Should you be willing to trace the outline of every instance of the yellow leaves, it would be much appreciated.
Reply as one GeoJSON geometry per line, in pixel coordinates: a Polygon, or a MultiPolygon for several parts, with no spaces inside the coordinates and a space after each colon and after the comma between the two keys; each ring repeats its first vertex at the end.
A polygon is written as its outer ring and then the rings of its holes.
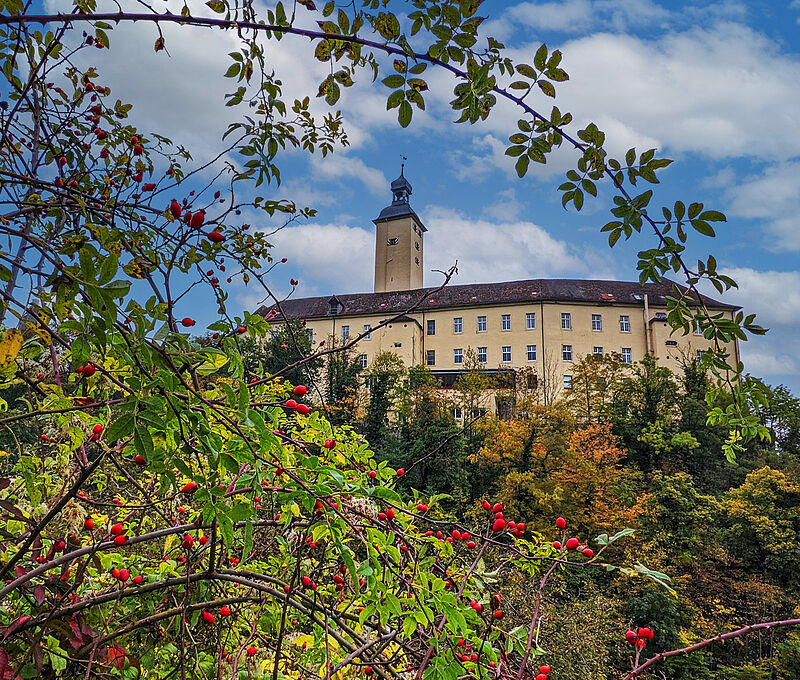
{"type": "Polygon", "coordinates": [[[178,535],[171,534],[165,538],[163,554],[168,555],[172,549],[179,541],[178,535]]]}
{"type": "Polygon", "coordinates": [[[0,368],[4,368],[12,363],[22,347],[23,337],[21,332],[17,329],[9,329],[5,334],[2,340],[0,340],[0,368]]]}
{"type": "Polygon", "coordinates": [[[295,646],[303,648],[304,646],[308,649],[313,649],[314,645],[314,639],[313,635],[300,635],[293,639],[292,644],[295,646]]]}
{"type": "Polygon", "coordinates": [[[132,278],[138,279],[142,279],[155,267],[150,261],[143,257],[138,256],[135,257],[128,263],[123,266],[123,271],[132,278]]]}

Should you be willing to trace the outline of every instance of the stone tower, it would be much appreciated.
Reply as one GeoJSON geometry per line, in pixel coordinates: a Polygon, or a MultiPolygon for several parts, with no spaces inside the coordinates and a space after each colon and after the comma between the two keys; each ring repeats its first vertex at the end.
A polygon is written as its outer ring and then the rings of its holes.
{"type": "Polygon", "coordinates": [[[410,206],[409,197],[412,192],[412,186],[404,176],[402,167],[399,177],[390,184],[393,197],[392,204],[383,209],[377,219],[373,220],[376,227],[376,246],[374,292],[399,291],[423,288],[423,235],[427,230],[420,219],[410,206]]]}

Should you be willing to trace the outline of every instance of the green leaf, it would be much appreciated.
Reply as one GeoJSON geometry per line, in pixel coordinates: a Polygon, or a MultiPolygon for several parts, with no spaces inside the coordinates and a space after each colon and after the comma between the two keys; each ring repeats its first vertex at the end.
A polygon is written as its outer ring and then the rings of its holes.
{"type": "Polygon", "coordinates": [[[328,86],[326,95],[325,100],[328,105],[333,106],[339,99],[341,90],[338,84],[331,79],[328,86]]]}
{"type": "Polygon", "coordinates": [[[693,228],[700,233],[708,237],[715,237],[715,232],[713,228],[706,222],[702,220],[698,219],[692,219],[690,222],[693,228]]]}
{"type": "Polygon", "coordinates": [[[516,70],[519,74],[524,76],[534,81],[538,76],[537,71],[530,66],[526,64],[520,64],[516,66],[516,70]]]}
{"type": "Polygon", "coordinates": [[[554,86],[550,82],[546,81],[539,81],[537,84],[542,92],[547,96],[554,98],[556,96],[556,92],[554,86]]]}
{"type": "Polygon", "coordinates": [[[154,446],[153,441],[148,428],[136,425],[134,433],[134,446],[137,452],[146,458],[152,453],[154,446]]]}
{"type": "Polygon", "coordinates": [[[411,106],[408,101],[404,101],[400,103],[398,115],[398,120],[402,128],[408,127],[411,121],[412,117],[412,110],[411,106]]]}
{"type": "Polygon", "coordinates": [[[242,553],[242,558],[247,559],[251,553],[254,545],[253,536],[253,526],[252,519],[248,516],[245,526],[244,543],[242,553]]]}
{"type": "Polygon", "coordinates": [[[106,429],[105,434],[105,439],[110,442],[125,438],[133,432],[135,424],[135,418],[133,413],[123,413],[110,423],[106,429]]]}
{"type": "Polygon", "coordinates": [[[393,503],[400,504],[404,503],[403,502],[402,498],[398,493],[391,489],[385,487],[377,486],[372,491],[372,496],[392,501],[393,503]]]}
{"type": "Polygon", "coordinates": [[[726,217],[722,212],[710,210],[702,212],[698,218],[707,222],[726,222],[726,217]]]}
{"type": "Polygon", "coordinates": [[[546,66],[546,61],[548,52],[546,44],[542,44],[538,49],[534,57],[534,64],[539,70],[543,70],[546,66]]]}
{"type": "Polygon", "coordinates": [[[392,74],[383,79],[382,83],[388,87],[395,89],[403,86],[405,82],[404,77],[398,74],[392,74]]]}
{"type": "Polygon", "coordinates": [[[387,110],[398,107],[403,100],[405,94],[403,90],[398,89],[392,92],[387,99],[387,110]]]}
{"type": "Polygon", "coordinates": [[[209,0],[205,3],[210,9],[216,13],[220,14],[224,12],[226,8],[225,3],[221,0],[209,0]]]}
{"type": "Polygon", "coordinates": [[[515,164],[515,169],[519,178],[524,177],[527,171],[529,164],[530,159],[527,154],[520,156],[515,164]]]}

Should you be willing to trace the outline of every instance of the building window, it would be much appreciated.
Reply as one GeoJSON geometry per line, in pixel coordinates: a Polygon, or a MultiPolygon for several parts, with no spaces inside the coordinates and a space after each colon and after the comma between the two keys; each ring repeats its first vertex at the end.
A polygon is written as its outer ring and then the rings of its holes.
{"type": "Polygon", "coordinates": [[[701,361],[706,350],[702,350],[698,349],[697,351],[696,349],[696,361],[701,361]]]}
{"type": "Polygon", "coordinates": [[[463,331],[463,321],[462,317],[454,317],[453,320],[453,334],[461,334],[463,331]]]}
{"type": "Polygon", "coordinates": [[[387,246],[393,246],[398,244],[399,242],[399,238],[395,237],[387,239],[387,246]]]}
{"type": "Polygon", "coordinates": [[[461,420],[463,419],[463,415],[462,408],[460,407],[453,407],[453,416],[455,420],[461,420]]]}
{"type": "Polygon", "coordinates": [[[502,362],[511,362],[512,358],[511,346],[502,346],[502,362]]]}
{"type": "Polygon", "coordinates": [[[527,361],[536,361],[537,357],[537,349],[536,345],[527,345],[527,361]]]}
{"type": "Polygon", "coordinates": [[[703,331],[697,323],[695,323],[694,329],[693,331],[694,335],[699,336],[703,336],[703,331]]]}
{"type": "Polygon", "coordinates": [[[367,340],[371,339],[371,325],[366,323],[363,327],[363,331],[365,334],[363,339],[367,340]]]}
{"type": "Polygon", "coordinates": [[[511,331],[511,314],[502,314],[501,317],[501,331],[511,331]]]}
{"type": "Polygon", "coordinates": [[[487,316],[477,316],[477,332],[487,332],[487,316]]]}
{"type": "Polygon", "coordinates": [[[309,341],[313,344],[314,340],[314,330],[312,329],[307,329],[307,336],[309,341]]]}
{"type": "Polygon", "coordinates": [[[343,325],[341,328],[341,337],[342,341],[345,341],[349,339],[350,335],[350,330],[349,325],[343,325]]]}
{"type": "Polygon", "coordinates": [[[419,242],[415,241],[415,247],[418,252],[420,249],[420,247],[419,242]]]}
{"type": "Polygon", "coordinates": [[[622,362],[628,364],[632,363],[632,352],[631,348],[622,348],[621,352],[622,362]]]}
{"type": "Polygon", "coordinates": [[[463,349],[453,349],[453,364],[463,364],[463,349]]]}
{"type": "Polygon", "coordinates": [[[563,378],[563,388],[566,389],[571,389],[572,387],[572,376],[570,375],[564,375],[563,378]]]}
{"type": "Polygon", "coordinates": [[[593,350],[593,354],[598,356],[602,356],[604,352],[602,346],[594,346],[593,350]]]}
{"type": "Polygon", "coordinates": [[[564,361],[573,361],[573,354],[572,345],[562,345],[562,357],[564,361]]]}
{"type": "Polygon", "coordinates": [[[435,350],[427,350],[426,353],[426,365],[431,366],[435,365],[435,350]]]}
{"type": "Polygon", "coordinates": [[[360,365],[362,369],[366,369],[368,364],[367,354],[360,354],[358,358],[359,360],[360,365]]]}
{"type": "Polygon", "coordinates": [[[527,388],[533,390],[538,389],[538,376],[535,374],[528,374],[526,380],[527,388]]]}
{"type": "Polygon", "coordinates": [[[602,331],[602,316],[599,314],[592,314],[591,317],[592,331],[602,331]]]}
{"type": "Polygon", "coordinates": [[[571,330],[572,326],[571,325],[571,313],[561,313],[561,328],[564,330],[571,330]]]}
{"type": "Polygon", "coordinates": [[[436,331],[436,324],[435,320],[427,320],[427,336],[431,336],[435,335],[436,331]]]}
{"type": "Polygon", "coordinates": [[[415,257],[415,263],[418,267],[420,264],[420,262],[418,257],[415,257]]]}
{"type": "Polygon", "coordinates": [[[532,312],[528,312],[530,313],[526,313],[526,330],[532,330],[536,328],[536,314],[532,312]]]}
{"type": "Polygon", "coordinates": [[[475,419],[482,417],[487,414],[487,410],[484,408],[473,408],[472,411],[472,418],[475,419]]]}
{"type": "Polygon", "coordinates": [[[630,319],[628,315],[621,315],[619,319],[620,331],[623,332],[630,332],[630,319]]]}
{"type": "Polygon", "coordinates": [[[487,363],[487,347],[477,347],[477,357],[479,363],[487,363]]]}

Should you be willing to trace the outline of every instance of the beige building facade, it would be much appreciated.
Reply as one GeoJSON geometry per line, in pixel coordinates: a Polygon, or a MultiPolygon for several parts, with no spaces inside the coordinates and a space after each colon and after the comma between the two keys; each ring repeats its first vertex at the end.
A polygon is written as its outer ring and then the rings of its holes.
{"type": "MultiPolygon", "coordinates": [[[[541,379],[557,381],[561,390],[570,388],[572,366],[587,355],[614,353],[630,364],[651,353],[660,364],[679,372],[683,363],[713,345],[700,334],[674,335],[667,322],[667,297],[676,295],[676,284],[667,280],[657,283],[561,279],[535,279],[511,282],[447,286],[441,290],[422,288],[423,223],[410,207],[411,186],[402,174],[392,183],[393,201],[376,220],[375,292],[296,299],[258,310],[274,323],[289,317],[303,319],[312,340],[342,343],[368,332],[354,349],[366,368],[379,353],[394,352],[407,366],[424,365],[440,378],[443,387],[449,387],[464,368],[470,351],[490,373],[527,368],[541,379]]],[[[704,297],[701,303],[714,312],[732,316],[738,308],[704,297]]],[[[727,349],[738,362],[738,347],[734,341],[727,349]]]]}

